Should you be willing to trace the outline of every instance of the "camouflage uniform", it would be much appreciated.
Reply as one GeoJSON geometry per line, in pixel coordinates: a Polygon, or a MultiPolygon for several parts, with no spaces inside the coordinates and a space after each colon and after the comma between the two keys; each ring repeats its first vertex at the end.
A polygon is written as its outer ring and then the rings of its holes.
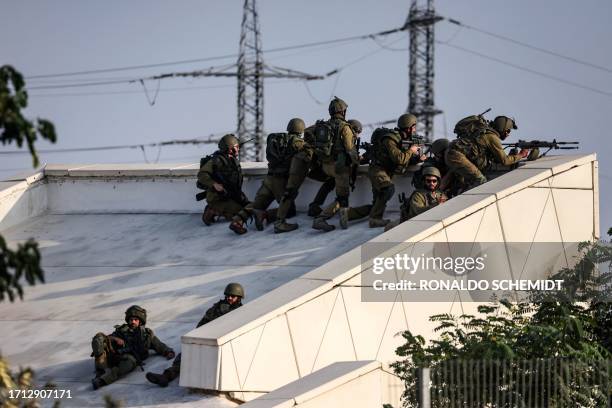
{"type": "MultiPolygon", "coordinates": [[[[274,199],[281,204],[290,176],[290,169],[292,164],[292,160],[296,153],[303,149],[304,142],[300,135],[304,128],[302,119],[295,118],[290,121],[288,126],[287,143],[287,147],[284,153],[285,155],[280,161],[276,161],[268,156],[268,173],[264,179],[261,186],[257,192],[253,202],[246,207],[247,211],[255,213],[256,219],[256,225],[258,230],[263,230],[263,219],[266,219],[270,222],[278,217],[278,210],[265,211],[274,199]],[[294,128],[293,122],[298,120],[301,125],[294,128]],[[296,133],[294,130],[300,130],[296,133]]],[[[281,215],[283,219],[293,217],[296,213],[295,204],[292,200],[288,206],[284,207],[281,215]]]]}
{"type": "Polygon", "coordinates": [[[346,109],[348,105],[343,101],[336,97],[330,104],[329,110],[330,116],[328,123],[333,130],[334,134],[333,147],[330,155],[324,156],[319,154],[323,173],[335,179],[336,200],[324,209],[315,219],[313,223],[313,228],[325,231],[330,231],[335,228],[327,223],[326,220],[330,219],[340,210],[340,224],[342,228],[348,228],[348,219],[350,187],[350,180],[351,166],[358,163],[358,154],[355,147],[355,136],[351,127],[345,119],[346,109]]]}
{"type": "Polygon", "coordinates": [[[400,222],[403,222],[418,215],[423,212],[438,205],[441,200],[446,200],[447,198],[444,192],[437,189],[433,191],[431,191],[424,189],[415,190],[405,204],[404,202],[401,207],[401,215],[400,222]]]}
{"type": "MultiPolygon", "coordinates": [[[[246,196],[242,191],[243,177],[240,163],[237,157],[230,156],[227,151],[219,150],[213,154],[211,159],[207,161],[198,173],[198,185],[206,189],[206,194],[207,206],[203,215],[203,222],[208,225],[213,222],[215,216],[223,216],[242,226],[251,215],[245,208],[249,202],[246,196]],[[219,193],[214,187],[215,183],[223,185],[224,191],[219,193]]],[[[229,136],[237,140],[233,135],[226,135],[222,140],[229,136]]],[[[220,148],[223,142],[220,142],[220,148]]]]}
{"type": "Polygon", "coordinates": [[[459,176],[459,179],[464,179],[458,189],[464,191],[474,186],[486,182],[486,178],[483,174],[490,166],[492,163],[496,163],[507,166],[517,163],[523,156],[516,154],[507,155],[501,143],[502,137],[501,133],[505,131],[509,132],[510,128],[517,129],[512,118],[498,117],[486,127],[477,131],[477,133],[468,137],[463,137],[453,140],[446,152],[445,157],[445,162],[451,172],[459,176]],[[508,122],[499,129],[494,128],[499,126],[497,121],[501,118],[508,122]]]}
{"type": "Polygon", "coordinates": [[[373,198],[373,206],[370,215],[370,220],[382,220],[387,203],[393,196],[395,189],[392,180],[394,173],[408,166],[413,154],[409,151],[403,151],[401,148],[401,134],[396,130],[390,130],[387,134],[383,136],[378,146],[374,147],[373,156],[368,171],[368,175],[372,184],[373,198]]]}
{"type": "Polygon", "coordinates": [[[320,212],[320,208],[331,191],[335,188],[336,184],[334,178],[326,175],[321,167],[321,162],[314,157],[314,150],[312,146],[308,141],[309,135],[312,130],[312,126],[305,130],[303,143],[301,148],[298,153],[293,156],[289,169],[289,176],[287,180],[287,188],[278,209],[278,220],[284,220],[289,212],[291,207],[295,208],[295,202],[300,188],[306,179],[306,177],[323,182],[313,201],[308,206],[310,215],[320,212]]]}
{"type": "MultiPolygon", "coordinates": [[[[110,335],[99,332],[92,339],[92,355],[95,359],[96,377],[92,382],[95,390],[100,386],[111,384],[132,371],[138,366],[142,366],[142,362],[149,356],[149,349],[153,349],[159,354],[170,358],[174,357],[174,351],[156,337],[151,329],[145,327],[146,317],[141,319],[141,325],[133,329],[127,324],[115,326],[115,331],[110,335]],[[111,338],[119,338],[125,343],[120,346],[111,338]]],[[[134,306],[126,311],[126,321],[131,316],[129,312],[134,306]]]]}
{"type": "MultiPolygon", "coordinates": [[[[220,300],[207,310],[196,326],[196,328],[208,323],[225,314],[242,306],[241,300],[244,298],[244,290],[240,284],[235,283],[231,283],[226,286],[224,293],[226,298],[220,300]],[[230,304],[227,299],[227,295],[232,295],[239,296],[240,300],[236,303],[230,304]]],[[[146,378],[150,381],[163,387],[167,386],[168,383],[179,377],[180,373],[181,359],[181,354],[180,352],[174,360],[172,365],[161,374],[147,373],[146,378]]]]}
{"type": "MultiPolygon", "coordinates": [[[[197,328],[239,307],[243,305],[240,303],[230,305],[225,299],[221,299],[210,308],[206,312],[198,323],[196,327],[197,328]]],[[[181,353],[179,353],[170,367],[164,370],[163,374],[169,382],[179,377],[180,373],[181,357],[181,353]]]]}

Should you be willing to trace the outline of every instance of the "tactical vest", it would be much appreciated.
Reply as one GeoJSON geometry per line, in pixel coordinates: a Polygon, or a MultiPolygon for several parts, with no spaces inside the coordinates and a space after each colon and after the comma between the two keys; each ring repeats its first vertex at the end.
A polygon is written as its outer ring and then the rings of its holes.
{"type": "Polygon", "coordinates": [[[217,179],[216,181],[220,182],[228,190],[232,190],[241,191],[243,182],[243,177],[240,164],[237,158],[231,158],[223,154],[218,154],[213,157],[213,179],[217,179]]]}
{"type": "Polygon", "coordinates": [[[382,127],[383,128],[377,128],[373,133],[371,137],[372,151],[373,149],[371,160],[372,163],[389,171],[394,171],[395,167],[390,153],[383,142],[386,139],[391,139],[391,141],[397,145],[398,149],[401,149],[401,141],[402,141],[400,133],[396,130],[386,128],[382,127]]]}
{"type": "Polygon", "coordinates": [[[296,152],[292,148],[295,139],[300,137],[298,135],[290,133],[273,133],[268,135],[266,146],[266,157],[268,164],[269,174],[276,175],[284,175],[288,174],[291,162],[291,159],[296,152]]]}
{"type": "Polygon", "coordinates": [[[153,334],[151,330],[142,326],[140,326],[135,329],[131,329],[127,323],[119,326],[115,326],[115,331],[112,335],[124,340],[124,345],[119,348],[115,348],[115,351],[119,354],[123,354],[128,353],[134,356],[139,361],[145,360],[149,355],[149,349],[151,346],[151,342],[153,334]]]}

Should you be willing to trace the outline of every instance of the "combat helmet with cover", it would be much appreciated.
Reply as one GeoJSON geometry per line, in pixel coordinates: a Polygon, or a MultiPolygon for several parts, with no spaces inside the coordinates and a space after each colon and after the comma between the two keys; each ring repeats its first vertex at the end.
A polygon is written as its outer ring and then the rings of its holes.
{"type": "Polygon", "coordinates": [[[337,113],[339,113],[346,112],[348,105],[345,101],[335,96],[333,100],[330,103],[328,109],[330,116],[332,116],[337,113]]]}
{"type": "Polygon", "coordinates": [[[507,131],[514,129],[518,129],[515,120],[506,116],[498,116],[492,121],[491,121],[489,125],[498,132],[501,137],[504,137],[507,131]]]}
{"type": "Polygon", "coordinates": [[[435,155],[443,153],[449,146],[450,143],[448,139],[444,138],[440,138],[433,141],[428,151],[435,155]]]}
{"type": "Polygon", "coordinates": [[[287,132],[291,133],[300,134],[304,133],[305,128],[305,124],[303,120],[300,118],[294,118],[289,121],[289,122],[287,126],[287,132]]]}
{"type": "Polygon", "coordinates": [[[348,121],[349,125],[355,134],[359,134],[362,133],[363,129],[361,122],[355,119],[351,119],[349,120],[348,121]]]}
{"type": "Polygon", "coordinates": [[[434,166],[428,166],[422,169],[422,176],[424,177],[429,176],[433,176],[438,178],[438,180],[441,179],[441,174],[438,168],[434,166]]]}
{"type": "Polygon", "coordinates": [[[406,113],[401,115],[398,119],[397,124],[397,128],[400,129],[407,129],[417,124],[417,118],[414,114],[406,113]]]}
{"type": "Polygon", "coordinates": [[[219,140],[218,145],[219,150],[224,153],[228,151],[232,146],[239,145],[239,139],[233,134],[226,134],[219,140]]]}
{"type": "Polygon", "coordinates": [[[146,321],[147,313],[145,309],[137,305],[132,305],[126,310],[125,315],[125,321],[128,322],[131,317],[135,317],[139,319],[142,326],[146,325],[146,321]]]}
{"type": "Polygon", "coordinates": [[[228,284],[225,288],[224,293],[225,296],[237,296],[241,298],[245,298],[245,294],[244,289],[241,284],[233,282],[228,284]]]}

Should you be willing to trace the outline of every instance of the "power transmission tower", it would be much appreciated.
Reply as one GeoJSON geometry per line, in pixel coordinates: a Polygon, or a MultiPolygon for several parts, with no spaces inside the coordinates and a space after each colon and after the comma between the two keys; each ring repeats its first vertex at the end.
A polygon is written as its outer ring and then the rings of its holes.
{"type": "Polygon", "coordinates": [[[409,77],[409,99],[408,112],[415,114],[418,118],[417,132],[425,137],[430,142],[433,138],[434,115],[443,112],[435,107],[434,98],[434,24],[444,18],[435,14],[433,0],[412,0],[408,17],[405,26],[409,31],[410,36],[409,77]]]}
{"type": "Polygon", "coordinates": [[[245,0],[241,30],[238,61],[237,66],[237,136],[241,142],[254,138],[253,143],[249,145],[244,145],[241,155],[241,160],[248,161],[263,161],[264,157],[263,122],[264,117],[263,106],[264,95],[263,90],[264,83],[263,76],[263,63],[261,37],[256,6],[256,0],[245,0]]]}

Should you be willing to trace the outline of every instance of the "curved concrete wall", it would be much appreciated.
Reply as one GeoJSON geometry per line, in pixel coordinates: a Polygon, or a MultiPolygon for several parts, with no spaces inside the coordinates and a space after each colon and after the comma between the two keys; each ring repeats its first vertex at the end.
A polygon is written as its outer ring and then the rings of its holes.
{"type": "MultiPolygon", "coordinates": [[[[396,334],[408,328],[427,336],[432,328],[427,319],[431,314],[465,310],[469,305],[456,298],[446,302],[412,303],[399,292],[394,302],[382,303],[361,302],[360,274],[372,267],[371,260],[362,263],[360,246],[347,253],[227,315],[182,336],[183,364],[181,368],[180,384],[184,386],[231,392],[238,398],[248,400],[261,393],[269,392],[339,361],[375,360],[388,364],[396,359],[394,350],[402,341],[396,334]]],[[[597,166],[595,155],[548,157],[532,162],[449,201],[375,238],[371,242],[387,242],[411,244],[418,242],[556,242],[569,243],[594,239],[599,236],[597,166]]],[[[567,259],[564,246],[560,244],[558,256],[567,259]]]]}

